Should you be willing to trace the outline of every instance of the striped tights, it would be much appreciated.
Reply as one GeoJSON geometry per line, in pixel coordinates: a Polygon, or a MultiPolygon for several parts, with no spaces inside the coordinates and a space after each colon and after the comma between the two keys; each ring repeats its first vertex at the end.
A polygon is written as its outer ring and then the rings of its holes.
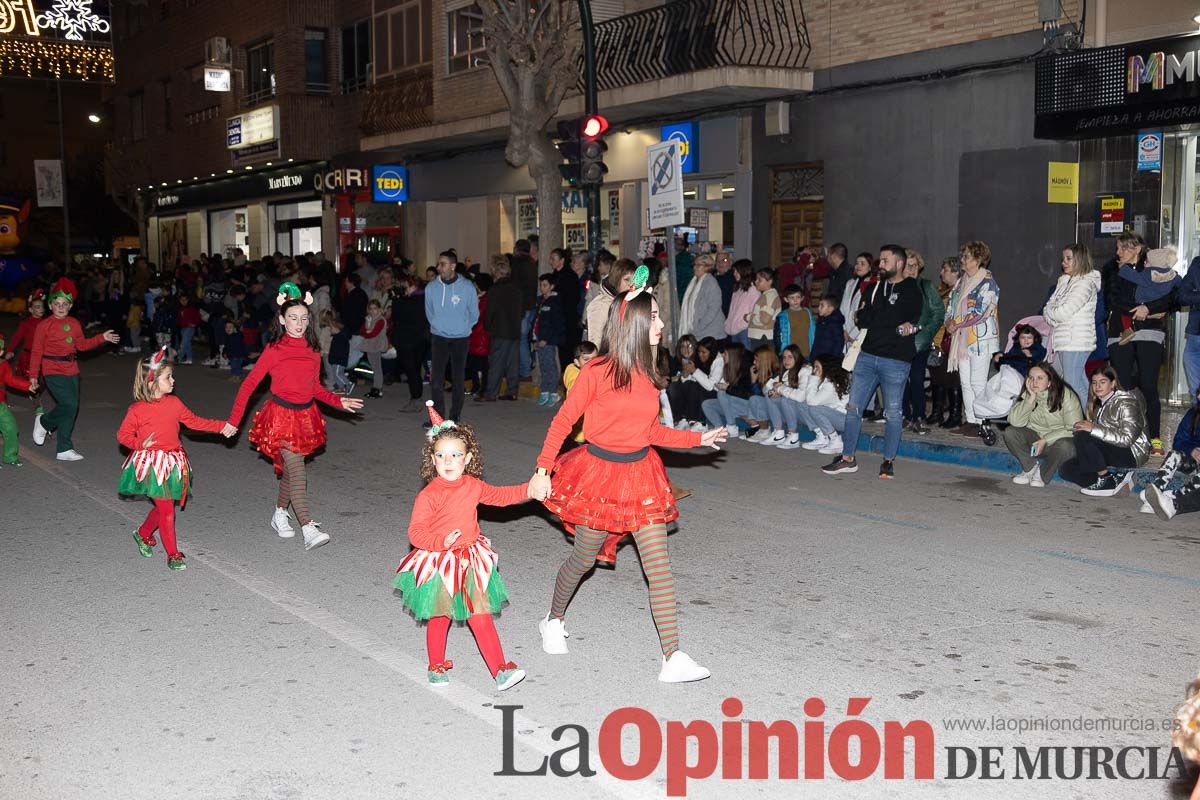
{"type": "MultiPolygon", "coordinates": [[[[657,629],[663,655],[668,658],[679,649],[678,612],[674,578],[671,570],[665,525],[660,523],[647,526],[633,533],[642,567],[648,582],[651,612],[657,629]]],[[[582,577],[595,565],[596,557],[608,536],[607,532],[576,526],[573,550],[558,572],[549,617],[561,619],[582,577]]]]}
{"type": "Polygon", "coordinates": [[[305,456],[283,449],[280,453],[283,465],[277,501],[277,506],[286,510],[290,502],[295,513],[296,519],[302,526],[311,522],[313,518],[309,510],[305,462],[305,456]]]}

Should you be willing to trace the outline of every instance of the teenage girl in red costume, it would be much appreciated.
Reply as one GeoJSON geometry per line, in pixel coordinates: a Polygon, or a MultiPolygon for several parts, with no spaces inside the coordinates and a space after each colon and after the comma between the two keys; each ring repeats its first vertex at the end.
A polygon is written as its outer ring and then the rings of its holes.
{"type": "Polygon", "coordinates": [[[175,504],[185,505],[191,481],[191,469],[179,437],[180,425],[196,430],[221,433],[228,438],[236,434],[236,428],[226,422],[195,416],[173,393],[175,380],[165,347],[147,359],[139,360],[133,387],[134,402],[129,409],[117,433],[117,441],[131,451],[124,464],[118,487],[119,494],[130,496],[146,496],[154,504],[142,525],[132,534],[142,556],[152,558],[156,529],[160,531],[170,570],[180,571],[186,569],[183,553],[178,550],[175,533],[175,504]]]}
{"type": "Polygon", "coordinates": [[[453,621],[467,621],[494,681],[502,692],[525,679],[526,672],[506,660],[492,618],[509,598],[498,568],[498,557],[489,540],[479,531],[478,505],[513,506],[531,498],[527,484],[499,487],[482,481],[483,460],[471,426],[443,420],[433,407],[433,401],[426,401],[432,423],[422,455],[420,474],[426,485],[416,498],[410,518],[409,540],[414,549],[401,561],[393,586],[401,592],[404,605],[418,621],[427,621],[428,681],[437,688],[450,683],[446,673],[454,664],[445,658],[448,631],[453,621]]]}
{"type": "Polygon", "coordinates": [[[583,575],[594,566],[597,554],[610,534],[632,533],[649,586],[651,611],[658,633],[663,658],[659,681],[674,683],[709,678],[709,671],[680,651],[675,588],[668,551],[666,524],[679,516],[662,461],[651,445],[681,448],[715,446],[727,438],[722,428],[704,433],[674,430],[659,423],[659,393],[666,380],[656,370],[653,348],[659,344],[663,327],[654,298],[644,289],[649,273],[644,265],[636,271],[630,290],[613,301],[598,356],[585,365],[551,424],[529,487],[531,496],[542,500],[574,536],[573,551],[558,572],[549,615],[539,624],[545,653],[567,654],[563,619],[567,606],[583,575]],[[556,458],[563,442],[581,415],[587,444],[556,458]]]}
{"type": "Polygon", "coordinates": [[[22,377],[29,377],[29,368],[31,359],[34,334],[39,322],[44,318],[46,311],[46,304],[43,289],[35,289],[28,299],[27,304],[29,316],[21,320],[9,344],[8,359],[16,358],[15,373],[22,377]]]}
{"type": "Polygon", "coordinates": [[[309,511],[305,459],[326,442],[324,415],[314,404],[318,400],[333,408],[355,411],[362,407],[363,400],[336,396],[320,384],[321,353],[319,341],[310,319],[311,294],[303,297],[295,284],[288,282],[281,285],[276,301],[280,307],[280,314],[273,319],[267,338],[268,342],[250,374],[243,380],[228,420],[235,428],[241,424],[250,396],[266,376],[271,376],[271,395],[254,418],[248,437],[261,453],[271,459],[281,483],[271,526],[282,539],[295,536],[287,509],[291,506],[302,529],[306,551],[329,542],[329,535],[321,530],[309,511]]]}

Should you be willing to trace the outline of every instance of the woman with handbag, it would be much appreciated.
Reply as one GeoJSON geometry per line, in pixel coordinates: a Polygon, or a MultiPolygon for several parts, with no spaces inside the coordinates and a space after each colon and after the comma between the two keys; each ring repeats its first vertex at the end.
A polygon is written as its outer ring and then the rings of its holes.
{"type": "MultiPolygon", "coordinates": [[[[962,423],[962,406],[961,389],[956,376],[947,371],[947,361],[951,340],[945,329],[945,320],[943,315],[943,323],[933,335],[931,342],[931,351],[928,363],[933,391],[933,409],[924,421],[927,425],[948,429],[958,428],[962,423]]],[[[962,267],[957,255],[943,259],[936,288],[945,312],[948,306],[950,295],[961,274],[962,267]]]]}
{"type": "Polygon", "coordinates": [[[931,352],[931,345],[934,332],[942,325],[945,315],[945,306],[932,282],[920,277],[925,267],[924,259],[917,250],[907,249],[904,276],[916,281],[921,290],[923,300],[922,311],[914,341],[916,352],[910,367],[908,390],[903,402],[905,427],[913,433],[920,435],[928,434],[928,430],[923,421],[926,406],[925,389],[926,370],[931,352]]]}
{"type": "Polygon", "coordinates": [[[976,396],[983,393],[989,374],[992,356],[999,347],[998,310],[999,288],[990,271],[991,250],[983,241],[969,241],[963,245],[960,251],[963,272],[952,293],[946,316],[946,331],[952,336],[947,368],[949,372],[957,372],[960,380],[966,424],[954,431],[962,435],[977,436],[982,421],[973,409],[976,396]]]}

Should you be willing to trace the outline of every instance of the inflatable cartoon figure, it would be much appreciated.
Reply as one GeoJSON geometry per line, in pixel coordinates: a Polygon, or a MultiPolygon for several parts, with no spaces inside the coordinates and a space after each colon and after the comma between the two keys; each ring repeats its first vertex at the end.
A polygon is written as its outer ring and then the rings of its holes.
{"type": "Polygon", "coordinates": [[[29,258],[19,253],[24,226],[30,215],[31,205],[28,199],[21,203],[11,198],[0,197],[0,290],[10,295],[19,284],[37,277],[37,269],[35,263],[29,258]]]}

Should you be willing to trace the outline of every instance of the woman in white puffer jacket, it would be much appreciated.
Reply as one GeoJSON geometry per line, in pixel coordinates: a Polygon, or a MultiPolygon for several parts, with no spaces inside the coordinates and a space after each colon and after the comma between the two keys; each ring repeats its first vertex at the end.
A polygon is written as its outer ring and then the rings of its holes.
{"type": "Polygon", "coordinates": [[[1076,243],[1067,246],[1063,251],[1062,267],[1063,273],[1043,310],[1043,319],[1052,326],[1052,341],[1055,369],[1063,379],[1077,394],[1082,405],[1087,400],[1089,384],[1085,371],[1086,360],[1096,347],[1096,304],[1101,285],[1101,274],[1094,270],[1090,254],[1086,246],[1076,243]]]}

